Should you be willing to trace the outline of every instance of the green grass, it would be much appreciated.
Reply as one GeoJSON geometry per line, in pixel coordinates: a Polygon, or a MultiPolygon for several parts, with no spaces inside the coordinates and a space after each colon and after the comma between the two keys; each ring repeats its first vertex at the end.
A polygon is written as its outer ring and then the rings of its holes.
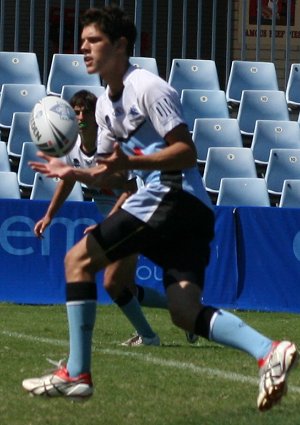
{"type": "MultiPolygon", "coordinates": [[[[0,393],[0,425],[97,425],[190,425],[269,425],[273,424],[296,425],[300,423],[299,401],[300,397],[299,368],[290,378],[290,392],[280,405],[265,413],[257,412],[256,405],[258,375],[256,361],[244,353],[217,345],[204,340],[192,346],[187,344],[183,332],[172,325],[166,311],[145,309],[147,317],[161,338],[162,347],[129,348],[120,346],[119,342],[128,338],[132,330],[128,323],[115,306],[100,306],[94,335],[93,376],[95,387],[94,397],[84,403],[74,403],[64,399],[32,398],[21,389],[21,381],[25,378],[41,375],[48,367],[47,358],[57,360],[68,357],[68,330],[64,306],[28,306],[0,304],[0,335],[1,339],[0,354],[1,370],[0,393]]],[[[262,332],[273,338],[279,339],[290,338],[300,345],[300,334],[299,319],[298,315],[246,312],[237,314],[262,332]]]]}

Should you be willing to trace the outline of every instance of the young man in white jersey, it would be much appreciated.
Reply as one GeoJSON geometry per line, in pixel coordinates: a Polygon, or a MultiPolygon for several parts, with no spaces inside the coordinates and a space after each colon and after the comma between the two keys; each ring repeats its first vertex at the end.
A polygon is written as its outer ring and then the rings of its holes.
{"type": "Polygon", "coordinates": [[[298,353],[294,344],[288,341],[275,342],[256,331],[233,314],[200,303],[206,265],[209,261],[210,243],[214,235],[214,217],[213,208],[203,185],[197,166],[195,148],[182,114],[180,100],[175,90],[160,78],[142,69],[136,69],[128,64],[136,36],[135,26],[122,10],[116,7],[105,7],[101,9],[89,9],[82,18],[82,48],[88,73],[99,73],[107,85],[106,93],[97,100],[96,117],[100,130],[100,140],[111,145],[111,155],[101,161],[97,167],[88,169],[75,169],[54,158],[40,154],[48,163],[31,162],[32,168],[49,176],[78,180],[86,184],[101,185],[112,173],[131,170],[143,179],[144,186],[127,198],[120,209],[105,220],[70,250],[65,257],[65,268],[67,284],[67,307],[70,335],[70,351],[67,363],[52,374],[22,381],[24,389],[35,395],[61,396],[84,398],[92,395],[93,389],[91,374],[91,353],[92,335],[96,312],[96,293],[95,274],[113,262],[122,261],[133,254],[141,253],[162,267],[165,288],[171,317],[175,325],[215,342],[245,351],[256,359],[260,368],[260,383],[257,404],[260,411],[268,410],[286,394],[288,374],[298,360],[298,353]]]}
{"type": "MultiPolygon", "coordinates": [[[[151,288],[144,288],[140,285],[134,284],[135,266],[136,261],[132,259],[129,270],[129,264],[118,276],[117,284],[112,285],[116,280],[111,278],[113,268],[110,273],[105,273],[104,284],[105,288],[115,302],[131,323],[136,331],[136,335],[130,338],[121,345],[130,346],[153,345],[159,345],[160,341],[159,337],[153,330],[141,310],[140,305],[158,308],[167,308],[166,296],[151,288]],[[118,282],[119,279],[122,282],[127,282],[127,286],[125,290],[118,282]]],[[[95,119],[95,112],[97,97],[92,93],[86,90],[81,90],[72,96],[70,103],[76,114],[79,126],[79,134],[75,145],[69,154],[64,157],[64,161],[69,165],[78,168],[89,168],[97,165],[97,142],[98,126],[95,119]]],[[[128,182],[124,176],[118,176],[113,183],[115,186],[119,187],[119,191],[114,191],[108,188],[89,188],[92,192],[97,207],[103,217],[106,217],[114,207],[121,192],[130,189],[136,190],[135,183],[128,182]]],[[[61,180],[58,184],[55,192],[44,216],[35,223],[34,232],[37,237],[41,238],[46,228],[50,225],[53,218],[66,199],[73,189],[75,181],[61,180]]]]}

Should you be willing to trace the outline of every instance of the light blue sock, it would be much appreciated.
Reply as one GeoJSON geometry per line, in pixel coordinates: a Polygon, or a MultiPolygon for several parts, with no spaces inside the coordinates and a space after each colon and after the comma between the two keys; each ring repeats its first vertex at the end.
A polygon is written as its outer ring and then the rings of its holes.
{"type": "Polygon", "coordinates": [[[272,341],[261,334],[249,326],[238,317],[228,312],[219,309],[212,318],[212,325],[209,339],[215,342],[228,346],[239,349],[246,352],[254,357],[258,360],[266,356],[271,349],[272,341]]]}
{"type": "Polygon", "coordinates": [[[147,321],[142,311],[139,303],[136,297],[133,296],[128,303],[122,305],[118,304],[118,300],[115,300],[124,314],[133,326],[139,335],[148,338],[154,338],[155,334],[150,325],[147,321]]]}
{"type": "Polygon", "coordinates": [[[89,300],[85,301],[79,301],[67,302],[67,311],[69,327],[70,353],[67,365],[67,369],[71,377],[75,377],[82,373],[89,373],[91,370],[91,359],[92,339],[92,335],[96,317],[96,309],[97,303],[93,300],[89,300]]]}
{"type": "Polygon", "coordinates": [[[139,285],[136,285],[138,292],[138,293],[137,297],[139,302],[142,306],[166,309],[168,308],[167,303],[167,299],[165,295],[154,289],[149,287],[143,287],[139,285]]]}

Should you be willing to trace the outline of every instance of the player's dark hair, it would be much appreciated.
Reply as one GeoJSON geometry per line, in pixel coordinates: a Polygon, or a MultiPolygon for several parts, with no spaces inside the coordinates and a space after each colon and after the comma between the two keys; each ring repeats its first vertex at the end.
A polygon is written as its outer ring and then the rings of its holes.
{"type": "Polygon", "coordinates": [[[83,27],[87,26],[91,24],[95,24],[102,32],[106,34],[112,43],[118,40],[119,38],[124,37],[127,39],[127,52],[128,56],[132,56],[135,42],[137,34],[136,28],[134,23],[124,11],[120,7],[113,5],[109,6],[106,6],[100,9],[95,8],[91,8],[86,11],[81,18],[81,23],[83,27]]]}
{"type": "Polygon", "coordinates": [[[69,101],[70,105],[74,108],[76,106],[81,107],[85,109],[85,111],[95,111],[97,99],[96,95],[91,92],[87,90],[80,90],[73,95],[69,101]]]}

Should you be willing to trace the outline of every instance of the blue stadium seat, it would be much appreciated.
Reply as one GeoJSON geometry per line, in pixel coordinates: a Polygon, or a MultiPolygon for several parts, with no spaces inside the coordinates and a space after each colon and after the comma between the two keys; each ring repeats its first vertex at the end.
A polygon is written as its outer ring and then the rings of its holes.
{"type": "Polygon", "coordinates": [[[300,149],[271,149],[269,160],[267,165],[265,177],[269,194],[280,195],[282,194],[284,180],[295,179],[300,179],[300,149]]]}
{"type": "Polygon", "coordinates": [[[10,129],[12,124],[13,114],[16,112],[31,112],[35,104],[44,97],[46,96],[46,90],[44,85],[36,84],[3,84],[2,89],[0,100],[0,127],[10,129]]]}
{"type": "Polygon", "coordinates": [[[72,85],[65,85],[62,87],[61,98],[67,101],[70,101],[71,97],[77,92],[81,90],[86,90],[91,92],[97,97],[98,97],[105,92],[105,87],[100,85],[96,86],[73,85],[72,85]]]}
{"type": "Polygon", "coordinates": [[[4,141],[0,141],[0,171],[11,171],[11,170],[7,148],[6,144],[4,141]]]}
{"type": "Polygon", "coordinates": [[[268,90],[243,90],[241,100],[239,107],[237,117],[242,135],[246,135],[253,136],[256,122],[258,120],[276,120],[289,121],[289,114],[284,91],[268,90]]]}
{"type": "Polygon", "coordinates": [[[151,57],[137,57],[133,56],[129,58],[130,63],[133,65],[137,66],[137,67],[145,69],[155,74],[155,75],[159,75],[158,67],[157,66],[157,62],[155,58],[151,57]]]}
{"type": "Polygon", "coordinates": [[[279,207],[298,208],[300,208],[300,179],[285,179],[283,185],[282,192],[280,198],[279,207]]]}
{"type": "Polygon", "coordinates": [[[60,96],[61,94],[63,85],[85,85],[89,86],[93,85],[97,86],[101,85],[99,75],[95,74],[88,74],[84,60],[84,54],[69,54],[63,53],[61,54],[54,54],[52,58],[47,84],[47,94],[56,95],[60,96]]]}
{"type": "Polygon", "coordinates": [[[187,59],[173,59],[172,61],[170,73],[168,80],[169,84],[177,90],[180,96],[183,89],[196,89],[215,90],[219,90],[220,88],[219,80],[215,61],[211,60],[193,59],[187,59]]]}
{"type": "Polygon", "coordinates": [[[237,119],[231,118],[197,118],[194,122],[194,126],[192,136],[197,152],[197,159],[199,163],[205,163],[209,147],[243,147],[243,143],[237,119]]]}
{"type": "Polygon", "coordinates": [[[183,89],[181,96],[181,102],[183,110],[184,117],[189,129],[189,131],[193,131],[194,126],[194,122],[196,118],[229,118],[229,112],[226,100],[224,91],[220,90],[211,90],[189,89],[183,89]]]}
{"type": "MultiPolygon", "coordinates": [[[[53,178],[49,178],[42,174],[38,172],[36,172],[34,177],[33,184],[30,196],[30,200],[51,200],[54,193],[56,189],[59,179],[53,178]]],[[[76,182],[71,192],[65,201],[83,201],[84,199],[81,184],[78,182],[76,182]]]]}
{"type": "Polygon", "coordinates": [[[0,51],[0,92],[1,92],[3,84],[41,84],[41,80],[39,67],[36,54],[29,52],[16,52],[0,51]]]}
{"type": "Polygon", "coordinates": [[[15,172],[9,171],[0,171],[0,198],[3,199],[19,199],[22,197],[21,196],[18,183],[17,175],[15,172]]]}
{"type": "Polygon", "coordinates": [[[291,66],[287,83],[286,90],[286,98],[288,105],[299,107],[300,105],[300,63],[295,63],[291,65],[291,66]]]}
{"type": "Polygon", "coordinates": [[[24,142],[22,148],[20,161],[19,163],[17,175],[18,175],[18,182],[21,189],[27,190],[31,191],[33,184],[34,180],[35,172],[28,164],[29,161],[33,161],[46,162],[40,158],[36,155],[38,150],[37,146],[32,142],[24,142]]]}
{"type": "Polygon", "coordinates": [[[220,188],[221,179],[227,177],[249,177],[256,178],[257,174],[254,160],[252,152],[250,148],[240,147],[212,147],[208,149],[207,159],[204,167],[203,180],[207,191],[213,193],[218,193],[220,188]]]}
{"type": "Polygon", "coordinates": [[[300,125],[295,121],[264,120],[257,120],[255,127],[251,145],[255,162],[262,164],[267,164],[271,149],[282,148],[300,148],[300,125]]]}
{"type": "Polygon", "coordinates": [[[259,178],[247,178],[235,177],[233,178],[222,178],[216,204],[224,206],[232,206],[236,207],[241,206],[270,206],[270,201],[266,183],[265,179],[259,178]]]}
{"type": "Polygon", "coordinates": [[[7,149],[9,157],[17,162],[19,162],[21,156],[22,146],[24,142],[30,142],[31,138],[29,128],[29,121],[31,114],[30,112],[14,112],[11,127],[8,138],[7,145],[7,149]]]}
{"type": "Polygon", "coordinates": [[[229,77],[226,89],[226,96],[227,102],[230,102],[238,104],[240,103],[243,90],[278,90],[278,86],[277,75],[274,63],[272,62],[244,61],[236,60],[232,62],[229,77]]]}

